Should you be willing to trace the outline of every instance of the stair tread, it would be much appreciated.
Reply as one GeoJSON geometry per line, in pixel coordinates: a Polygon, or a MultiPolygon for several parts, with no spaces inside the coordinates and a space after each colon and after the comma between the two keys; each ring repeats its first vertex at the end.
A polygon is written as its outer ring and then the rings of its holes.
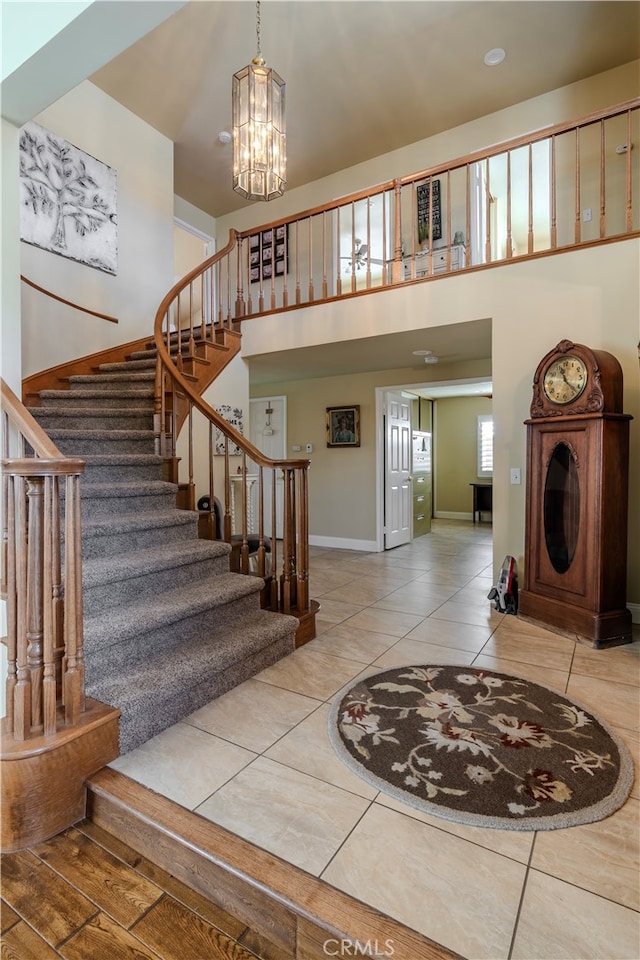
{"type": "Polygon", "coordinates": [[[83,482],[81,489],[81,498],[95,499],[99,498],[148,496],[177,493],[177,485],[166,481],[158,480],[135,481],[104,482],[83,482]]]}
{"type": "Polygon", "coordinates": [[[161,627],[169,625],[203,612],[225,606],[233,601],[259,593],[264,582],[261,578],[230,572],[219,575],[205,583],[199,582],[189,587],[182,586],[153,597],[153,604],[149,605],[148,598],[139,599],[119,605],[106,619],[104,612],[84,618],[84,634],[86,646],[106,634],[111,638],[117,637],[118,643],[161,627]]]}
{"type": "Polygon", "coordinates": [[[165,696],[174,700],[182,683],[188,688],[189,680],[204,681],[213,668],[218,672],[249,656],[260,652],[265,646],[265,628],[269,639],[268,645],[293,635],[298,622],[295,618],[285,615],[274,615],[258,608],[240,624],[230,626],[224,637],[199,636],[186,641],[181,645],[179,657],[174,649],[151,652],[143,663],[130,665],[126,671],[88,684],[87,694],[99,700],[122,707],[131,704],[141,705],[147,703],[153,707],[165,696]]]}
{"type": "Polygon", "coordinates": [[[150,453],[116,453],[108,454],[93,454],[87,455],[87,461],[94,465],[140,464],[156,463],[161,465],[163,461],[162,457],[156,454],[150,453]]]}
{"type": "Polygon", "coordinates": [[[222,541],[215,541],[200,539],[193,539],[121,552],[117,556],[85,559],[83,563],[83,587],[88,588],[98,585],[126,580],[133,576],[137,576],[212,559],[228,556],[231,550],[230,545],[222,541]]]}
{"type": "Polygon", "coordinates": [[[155,369],[144,370],[140,372],[123,370],[116,372],[103,372],[92,374],[72,375],[67,378],[69,383],[76,384],[107,382],[109,383],[126,382],[155,383],[155,369]]]}
{"type": "Polygon", "coordinates": [[[193,526],[198,515],[195,511],[175,510],[163,512],[156,511],[148,513],[141,512],[131,515],[115,515],[110,518],[84,521],[82,527],[82,537],[91,536],[107,536],[140,530],[174,526],[178,525],[193,526]]]}
{"type": "Polygon", "coordinates": [[[130,359],[123,361],[114,361],[98,365],[97,370],[102,371],[112,372],[124,370],[155,370],[155,359],[148,359],[138,360],[130,359]]]}
{"type": "Polygon", "coordinates": [[[89,389],[58,389],[44,390],[40,391],[40,398],[57,398],[88,399],[121,398],[138,397],[153,397],[154,393],[153,387],[146,386],[137,388],[125,388],[109,391],[89,389]]]}
{"type": "MultiPolygon", "coordinates": [[[[149,416],[149,412],[142,408],[138,407],[116,406],[105,408],[93,408],[68,406],[64,408],[44,407],[29,408],[29,412],[36,418],[44,416],[53,418],[58,417],[84,417],[91,418],[92,416],[101,417],[109,416],[114,417],[126,416],[143,417],[149,416]]],[[[67,391],[60,391],[69,396],[75,396],[75,392],[67,391]]]]}
{"type": "Polygon", "coordinates": [[[116,442],[121,440],[134,439],[155,439],[155,435],[153,430],[136,430],[130,429],[122,430],[110,430],[103,428],[81,429],[59,428],[48,428],[48,435],[53,439],[71,439],[75,438],[94,439],[108,439],[116,442]]]}

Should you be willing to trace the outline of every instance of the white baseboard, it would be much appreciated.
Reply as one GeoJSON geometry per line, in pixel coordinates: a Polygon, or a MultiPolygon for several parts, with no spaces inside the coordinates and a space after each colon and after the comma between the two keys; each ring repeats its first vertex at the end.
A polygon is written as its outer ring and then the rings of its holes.
{"type": "Polygon", "coordinates": [[[309,534],[309,541],[310,545],[315,546],[367,552],[377,552],[377,545],[375,541],[369,541],[322,536],[309,534]]]}
{"type": "Polygon", "coordinates": [[[447,519],[456,520],[473,521],[473,512],[467,512],[435,511],[433,516],[437,519],[447,519]]]}
{"type": "Polygon", "coordinates": [[[632,617],[632,623],[636,624],[640,624],[640,604],[631,603],[627,603],[626,606],[630,610],[632,617]]]}

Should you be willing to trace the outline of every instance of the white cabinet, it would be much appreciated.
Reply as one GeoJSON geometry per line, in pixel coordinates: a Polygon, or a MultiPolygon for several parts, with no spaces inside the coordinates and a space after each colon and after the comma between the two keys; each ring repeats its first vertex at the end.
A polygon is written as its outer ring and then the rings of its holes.
{"type": "Polygon", "coordinates": [[[445,247],[435,248],[430,258],[429,251],[417,251],[414,257],[404,257],[404,279],[420,278],[429,275],[431,262],[434,275],[446,273],[448,269],[447,257],[450,250],[450,271],[462,269],[466,266],[466,248],[464,244],[455,244],[449,248],[445,247]],[[415,274],[411,271],[415,260],[415,274]]]}

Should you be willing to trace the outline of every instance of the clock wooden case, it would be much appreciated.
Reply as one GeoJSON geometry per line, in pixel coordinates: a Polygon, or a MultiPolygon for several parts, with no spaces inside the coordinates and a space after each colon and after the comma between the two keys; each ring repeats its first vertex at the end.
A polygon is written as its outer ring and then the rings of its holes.
{"type": "Polygon", "coordinates": [[[530,418],[527,422],[527,476],[524,586],[519,597],[519,614],[598,647],[630,642],[632,638],[631,614],[626,607],[626,581],[629,449],[629,416],[622,412],[623,379],[620,364],[612,354],[564,339],[540,361],[534,376],[530,418]]]}

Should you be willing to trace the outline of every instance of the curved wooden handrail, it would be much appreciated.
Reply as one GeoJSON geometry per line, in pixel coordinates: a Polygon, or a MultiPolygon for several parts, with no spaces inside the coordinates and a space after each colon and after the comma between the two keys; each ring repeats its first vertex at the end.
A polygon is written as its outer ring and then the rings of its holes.
{"type": "MultiPolygon", "coordinates": [[[[230,557],[231,569],[246,574],[254,571],[264,578],[262,605],[273,610],[308,618],[311,608],[308,577],[308,478],[309,460],[272,459],[266,456],[205,401],[193,384],[195,369],[215,339],[233,328],[234,320],[231,316],[232,256],[236,252],[236,278],[240,273],[240,255],[237,232],[232,229],[226,246],[193,270],[175,285],[163,299],[157,311],[154,326],[154,337],[157,353],[154,420],[158,451],[169,464],[170,479],[178,482],[177,436],[182,422],[188,421],[188,452],[185,458],[189,474],[186,506],[195,510],[193,415],[198,413],[209,426],[209,508],[207,512],[207,536],[221,536],[232,545],[230,557]],[[224,436],[222,496],[220,527],[216,521],[214,442],[215,428],[224,436]],[[258,474],[257,505],[255,512],[247,477],[247,460],[252,461],[258,474]],[[230,458],[237,455],[235,448],[240,451],[240,463],[235,474],[241,481],[238,487],[232,481],[230,458]],[[228,313],[223,317],[220,285],[226,290],[228,313]],[[210,306],[215,295],[221,308],[216,321],[210,306]],[[265,531],[265,517],[269,511],[271,528],[265,531]],[[264,505],[270,478],[271,496],[264,505]],[[250,570],[250,556],[254,557],[257,567],[250,570]]],[[[240,301],[239,296],[234,302],[237,312],[240,301]]]]}
{"type": "Polygon", "coordinates": [[[3,407],[11,420],[33,449],[37,457],[52,461],[65,459],[63,454],[59,450],[40,425],[23,405],[5,381],[0,377],[0,398],[3,407]]]}
{"type": "Polygon", "coordinates": [[[21,273],[21,281],[36,290],[42,293],[50,298],[62,303],[74,309],[118,325],[119,322],[118,318],[96,311],[90,309],[63,298],[30,280],[21,273]]]}
{"type": "Polygon", "coordinates": [[[234,249],[239,233],[231,228],[228,245],[200,264],[174,285],[161,302],[156,314],[154,326],[154,337],[158,354],[158,369],[163,367],[169,371],[172,378],[196,408],[235,444],[241,449],[246,456],[260,466],[282,468],[297,468],[310,466],[310,460],[273,460],[267,457],[211,407],[193,388],[172,362],[170,353],[166,346],[162,326],[170,306],[192,282],[208,269],[224,259],[234,249]]]}

